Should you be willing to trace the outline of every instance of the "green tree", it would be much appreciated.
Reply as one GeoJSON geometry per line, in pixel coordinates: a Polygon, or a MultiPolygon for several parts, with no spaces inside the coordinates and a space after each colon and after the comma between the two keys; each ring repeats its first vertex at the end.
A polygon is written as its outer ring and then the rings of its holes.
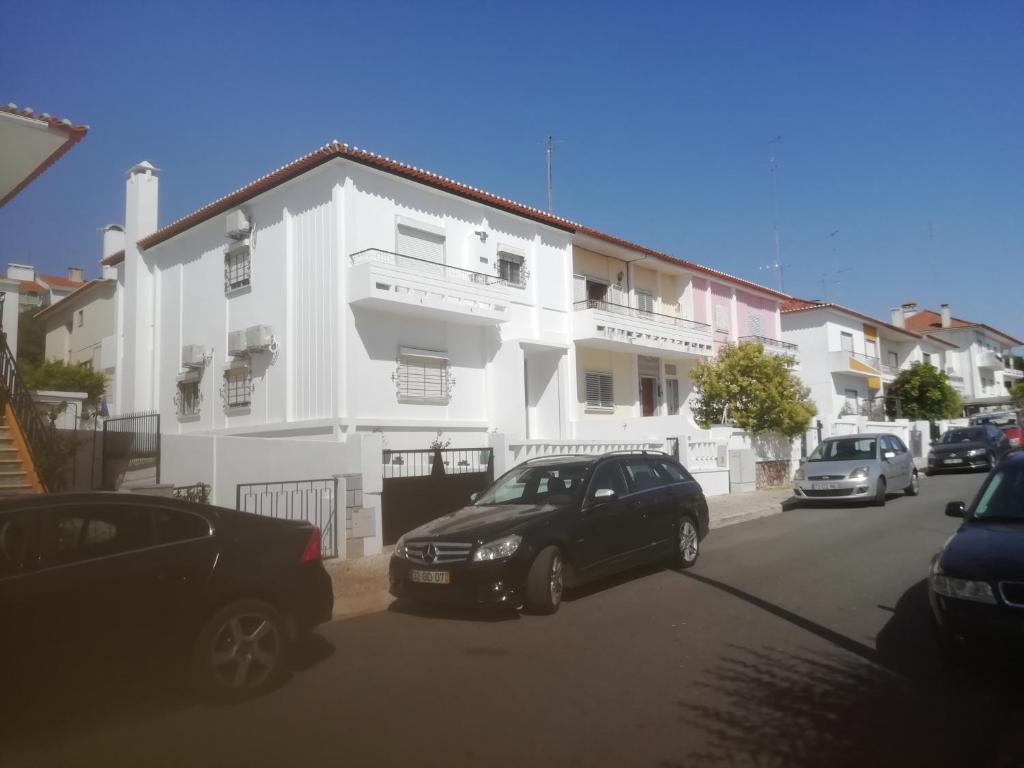
{"type": "Polygon", "coordinates": [[[765,353],[761,343],[746,342],[738,345],[724,347],[716,359],[696,366],[689,374],[695,384],[696,398],[693,410],[697,422],[704,428],[726,421],[753,434],[780,433],[789,437],[800,436],[809,426],[817,410],[809,398],[809,392],[790,371],[791,358],[765,353]]]}
{"type": "Polygon", "coordinates": [[[19,316],[18,323],[17,356],[19,363],[26,363],[33,366],[39,366],[44,362],[45,354],[45,327],[42,321],[36,318],[33,311],[22,312],[19,316]]]}
{"type": "Polygon", "coordinates": [[[913,420],[924,420],[933,421],[941,419],[955,418],[961,415],[963,406],[960,396],[949,383],[947,374],[928,363],[914,362],[910,368],[902,371],[888,390],[886,402],[886,411],[891,418],[897,416],[897,399],[901,416],[913,420]]]}
{"type": "Polygon", "coordinates": [[[106,379],[104,374],[93,370],[85,364],[69,364],[62,361],[48,361],[38,365],[27,364],[19,358],[18,370],[26,387],[31,390],[46,390],[84,392],[88,395],[86,402],[89,406],[96,407],[105,391],[106,379]]]}
{"type": "Polygon", "coordinates": [[[1018,381],[1010,390],[1010,395],[1014,405],[1018,408],[1024,409],[1024,381],[1018,381]]]}

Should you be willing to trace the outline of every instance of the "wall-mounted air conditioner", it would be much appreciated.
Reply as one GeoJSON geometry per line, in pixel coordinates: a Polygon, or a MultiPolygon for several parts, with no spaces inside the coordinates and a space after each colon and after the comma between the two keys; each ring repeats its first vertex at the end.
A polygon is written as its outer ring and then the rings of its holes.
{"type": "Polygon", "coordinates": [[[205,364],[205,351],[201,345],[184,345],[181,350],[181,363],[183,368],[202,368],[205,364]]]}
{"type": "Polygon", "coordinates": [[[273,331],[271,326],[265,325],[255,325],[250,327],[245,331],[246,335],[246,345],[249,352],[256,352],[266,350],[273,344],[273,331]]]}
{"type": "Polygon", "coordinates": [[[235,357],[247,354],[248,350],[246,337],[247,333],[244,329],[237,331],[230,331],[228,335],[228,355],[235,357]]]}
{"type": "Polygon", "coordinates": [[[241,209],[236,209],[226,214],[226,234],[228,238],[237,239],[247,237],[251,231],[251,223],[249,218],[245,211],[241,209]]]}
{"type": "Polygon", "coordinates": [[[248,255],[250,251],[250,240],[246,237],[231,243],[227,246],[226,253],[227,257],[236,257],[248,255]]]}

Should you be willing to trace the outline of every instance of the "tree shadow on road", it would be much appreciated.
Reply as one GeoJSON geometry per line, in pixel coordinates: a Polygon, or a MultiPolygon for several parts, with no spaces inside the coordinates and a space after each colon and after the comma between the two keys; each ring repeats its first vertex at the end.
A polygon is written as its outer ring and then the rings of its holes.
{"type": "Polygon", "coordinates": [[[858,766],[983,766],[991,763],[1006,728],[1006,691],[990,678],[950,668],[944,662],[933,639],[925,584],[917,584],[902,596],[873,648],[736,588],[696,574],[686,575],[767,611],[831,645],[830,649],[804,647],[794,650],[771,647],[729,645],[718,662],[696,686],[692,696],[678,701],[680,721],[707,735],[707,744],[683,756],[668,757],[660,763],[663,768],[714,766],[792,766],[796,768],[858,766]]]}

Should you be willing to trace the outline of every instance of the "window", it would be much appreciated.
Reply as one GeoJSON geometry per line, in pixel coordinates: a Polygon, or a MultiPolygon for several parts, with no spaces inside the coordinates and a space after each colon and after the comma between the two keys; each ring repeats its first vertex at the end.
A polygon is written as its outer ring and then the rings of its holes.
{"type": "Polygon", "coordinates": [[[932,357],[930,353],[923,353],[923,362],[926,364],[930,365],[931,363],[931,357],[932,357]]]}
{"type": "Polygon", "coordinates": [[[654,463],[660,472],[670,478],[671,482],[681,482],[693,480],[692,476],[682,467],[672,462],[661,459],[656,459],[654,463]]]}
{"type": "Polygon", "coordinates": [[[593,500],[597,490],[604,489],[609,489],[614,491],[617,497],[621,497],[629,493],[625,482],[619,462],[613,460],[605,463],[598,467],[590,484],[589,500],[593,500]]]}
{"type": "Polygon", "coordinates": [[[195,417],[199,415],[202,396],[200,387],[201,379],[201,371],[193,369],[179,375],[177,381],[177,391],[175,395],[176,412],[179,418],[195,417]]]}
{"type": "Polygon", "coordinates": [[[596,302],[606,302],[609,286],[605,283],[599,282],[588,278],[585,283],[586,291],[586,300],[596,302]]]}
{"type": "Polygon", "coordinates": [[[251,281],[251,269],[250,250],[247,244],[240,243],[230,246],[225,254],[225,293],[249,286],[251,281]]]}
{"type": "Polygon", "coordinates": [[[858,412],[859,402],[859,394],[857,390],[853,389],[846,389],[844,393],[846,401],[846,409],[850,411],[851,414],[855,414],[858,412]]]}
{"type": "Polygon", "coordinates": [[[853,333],[845,332],[841,332],[841,351],[851,353],[854,351],[853,333]]]}
{"type": "Polygon", "coordinates": [[[730,314],[730,306],[722,304],[716,304],[714,307],[714,331],[727,332],[731,329],[730,314]]]}
{"type": "Polygon", "coordinates": [[[399,222],[396,228],[396,252],[401,255],[424,262],[439,264],[445,264],[445,237],[442,230],[432,231],[425,225],[414,226],[404,222],[399,222]]]}
{"type": "Polygon", "coordinates": [[[635,490],[640,491],[663,485],[667,482],[661,479],[655,471],[652,465],[644,459],[630,459],[623,462],[627,474],[630,479],[635,490]]]}
{"type": "Polygon", "coordinates": [[[500,278],[507,284],[519,287],[525,287],[525,271],[523,267],[524,260],[522,256],[506,252],[499,252],[497,265],[500,278]]]}
{"type": "Polygon", "coordinates": [[[474,505],[484,506],[508,504],[569,503],[578,495],[586,469],[586,464],[543,466],[520,466],[505,474],[475,500],[474,505]]]}
{"type": "Polygon", "coordinates": [[[248,365],[232,367],[224,372],[224,400],[226,408],[245,408],[251,404],[252,381],[251,372],[248,365]]]}
{"type": "Polygon", "coordinates": [[[877,357],[877,341],[874,339],[865,339],[865,349],[867,357],[877,357]]]}
{"type": "Polygon", "coordinates": [[[144,548],[153,545],[152,517],[150,511],[143,508],[114,505],[77,505],[73,507],[59,507],[53,510],[52,531],[49,543],[50,547],[47,560],[56,566],[120,554],[144,548]]]}
{"type": "Polygon", "coordinates": [[[614,410],[613,378],[611,373],[587,371],[585,375],[585,403],[587,408],[591,409],[614,410]]]}
{"type": "Polygon", "coordinates": [[[636,291],[637,301],[637,308],[643,312],[654,313],[654,301],[653,296],[650,292],[639,290],[636,291]]]}
{"type": "Polygon", "coordinates": [[[851,438],[829,439],[824,441],[817,446],[808,458],[808,462],[859,460],[877,458],[877,447],[876,440],[872,438],[863,438],[849,437],[851,438]]]}
{"type": "Polygon", "coordinates": [[[79,309],[76,314],[77,320],[77,326],[81,328],[84,324],[84,309],[79,309]]]}
{"type": "Polygon", "coordinates": [[[895,368],[899,368],[899,357],[897,352],[890,351],[888,354],[889,358],[889,365],[895,368]]]}
{"type": "Polygon", "coordinates": [[[680,410],[679,387],[679,381],[675,378],[668,378],[665,380],[666,390],[666,402],[669,415],[678,415],[680,410]]]}
{"type": "Polygon", "coordinates": [[[452,381],[448,357],[444,353],[403,348],[400,352],[399,363],[395,376],[399,402],[418,402],[440,404],[446,404],[451,398],[452,381]]]}
{"type": "Polygon", "coordinates": [[[748,317],[748,335],[755,337],[763,337],[763,324],[761,315],[757,314],[753,314],[748,317]]]}
{"type": "Polygon", "coordinates": [[[160,509],[155,511],[156,539],[157,544],[165,544],[204,538],[211,535],[209,522],[201,516],[185,512],[160,509]]]}
{"type": "Polygon", "coordinates": [[[907,448],[900,438],[891,434],[889,437],[889,441],[892,450],[898,454],[902,454],[907,452],[907,448]]]}

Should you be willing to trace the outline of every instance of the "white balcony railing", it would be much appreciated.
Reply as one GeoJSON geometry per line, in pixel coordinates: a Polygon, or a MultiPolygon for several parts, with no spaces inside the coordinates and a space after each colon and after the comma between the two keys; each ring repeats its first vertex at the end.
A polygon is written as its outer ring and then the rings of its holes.
{"type": "Polygon", "coordinates": [[[841,373],[857,375],[872,378],[881,377],[881,363],[879,358],[849,351],[835,351],[829,353],[829,368],[832,373],[841,373]]]}
{"type": "Polygon", "coordinates": [[[502,323],[510,319],[509,298],[509,282],[497,275],[476,272],[445,264],[378,249],[367,249],[350,255],[349,282],[349,300],[351,304],[426,317],[480,324],[502,323]]]}
{"type": "Polygon", "coordinates": [[[575,341],[608,348],[641,350],[710,357],[713,351],[713,340],[709,325],[691,320],[598,300],[587,300],[574,303],[573,331],[575,341]]]}

